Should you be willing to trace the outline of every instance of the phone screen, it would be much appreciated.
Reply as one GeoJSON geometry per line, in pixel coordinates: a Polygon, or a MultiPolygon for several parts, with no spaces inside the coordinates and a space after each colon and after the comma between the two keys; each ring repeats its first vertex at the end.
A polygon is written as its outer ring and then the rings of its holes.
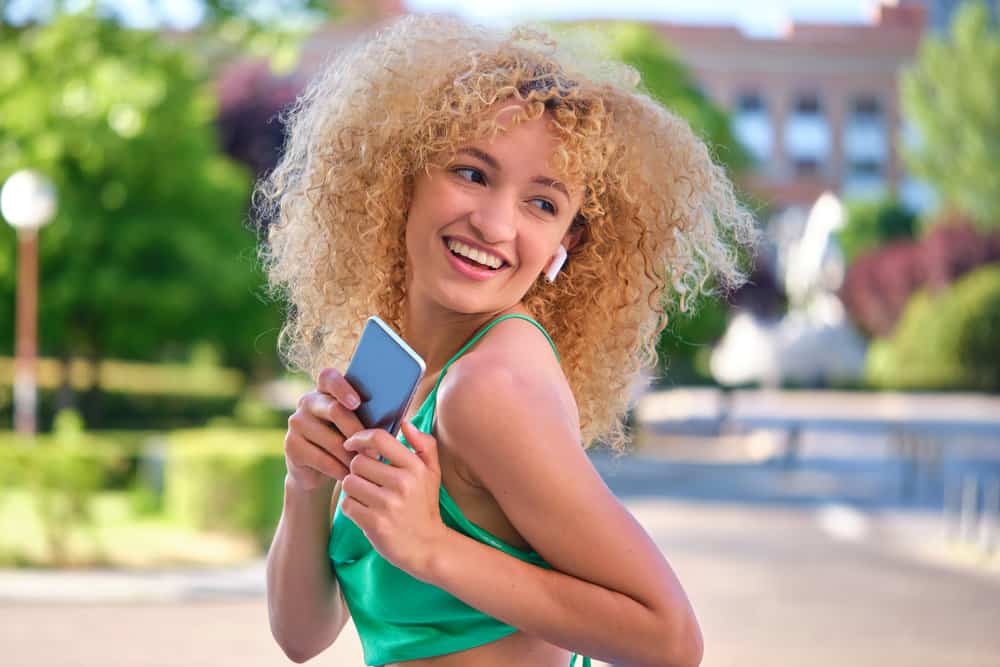
{"type": "Polygon", "coordinates": [[[401,421],[425,369],[424,362],[408,345],[379,318],[371,317],[367,321],[346,372],[345,377],[358,393],[362,401],[355,413],[365,428],[383,428],[395,437],[400,427],[401,421]]]}

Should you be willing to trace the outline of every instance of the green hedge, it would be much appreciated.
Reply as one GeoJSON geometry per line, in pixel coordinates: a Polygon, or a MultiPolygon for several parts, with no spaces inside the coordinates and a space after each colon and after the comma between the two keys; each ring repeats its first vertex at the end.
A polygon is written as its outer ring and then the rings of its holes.
{"type": "Polygon", "coordinates": [[[99,490],[124,486],[133,473],[140,446],[137,434],[87,434],[64,428],[59,434],[31,439],[8,433],[0,434],[0,489],[18,488],[27,489],[34,498],[50,553],[56,565],[69,562],[68,533],[66,526],[93,528],[95,521],[92,511],[92,500],[99,490]]]}
{"type": "Polygon", "coordinates": [[[104,489],[123,489],[132,486],[144,440],[150,435],[145,432],[104,432],[65,434],[43,434],[29,440],[10,431],[0,432],[0,487],[27,487],[40,485],[56,488],[67,488],[75,485],[74,475],[79,475],[79,481],[104,489]]]}
{"type": "Polygon", "coordinates": [[[164,508],[169,515],[183,525],[193,528],[252,535],[263,550],[268,547],[281,514],[286,467],[283,448],[284,430],[203,429],[178,431],[169,434],[164,479],[164,508]]]}
{"type": "Polygon", "coordinates": [[[968,274],[949,288],[937,294],[919,292],[910,299],[892,339],[874,341],[869,350],[865,375],[872,384],[882,388],[905,389],[957,389],[995,392],[1000,391],[1000,308],[1000,265],[991,265],[968,274]]]}
{"type": "Polygon", "coordinates": [[[9,432],[0,432],[0,489],[21,488],[30,491],[35,498],[49,546],[57,564],[66,553],[65,525],[92,526],[91,504],[97,492],[109,489],[127,489],[131,492],[134,514],[163,513],[169,520],[187,528],[252,536],[262,551],[268,549],[283,508],[284,479],[286,471],[283,448],[284,430],[221,428],[181,430],[163,434],[132,432],[81,432],[65,419],[57,435],[40,435],[30,440],[9,432]]]}
{"type": "MultiPolygon", "coordinates": [[[[77,396],[89,430],[97,430],[190,428],[204,425],[215,417],[232,415],[239,403],[239,397],[231,396],[165,395],[132,394],[117,392],[102,392],[96,405],[91,401],[91,397],[84,393],[77,396]]],[[[38,427],[41,432],[49,431],[53,426],[57,405],[57,391],[41,389],[38,394],[38,427]]],[[[14,419],[11,387],[0,387],[0,423],[10,425],[14,419]]]]}

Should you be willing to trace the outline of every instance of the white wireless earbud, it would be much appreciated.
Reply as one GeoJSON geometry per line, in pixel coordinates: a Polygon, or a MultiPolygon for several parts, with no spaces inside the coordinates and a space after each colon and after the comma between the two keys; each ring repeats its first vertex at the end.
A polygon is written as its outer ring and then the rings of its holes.
{"type": "Polygon", "coordinates": [[[568,254],[564,246],[560,244],[556,255],[550,263],[548,268],[545,273],[546,278],[549,283],[554,282],[555,278],[565,262],[568,256],[568,254]]]}

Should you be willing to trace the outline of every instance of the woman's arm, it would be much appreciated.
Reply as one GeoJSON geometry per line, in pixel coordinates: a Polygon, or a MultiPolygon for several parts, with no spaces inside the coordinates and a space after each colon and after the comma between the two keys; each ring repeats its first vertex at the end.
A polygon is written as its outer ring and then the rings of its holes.
{"type": "Polygon", "coordinates": [[[452,531],[427,567],[427,580],[489,615],[560,646],[610,663],[659,667],[698,666],[703,654],[701,633],[692,608],[676,576],[648,535],[609,490],[585,455],[546,373],[524,364],[516,374],[503,364],[470,357],[441,398],[437,424],[439,436],[462,446],[453,448],[499,504],[516,529],[555,570],[551,571],[527,563],[452,531]]]}
{"type": "Polygon", "coordinates": [[[287,656],[296,663],[304,662],[319,654],[335,641],[349,618],[349,611],[344,603],[327,554],[332,500],[340,494],[341,482],[309,491],[297,487],[290,476],[286,476],[283,511],[267,557],[267,603],[272,634],[287,656]]]}

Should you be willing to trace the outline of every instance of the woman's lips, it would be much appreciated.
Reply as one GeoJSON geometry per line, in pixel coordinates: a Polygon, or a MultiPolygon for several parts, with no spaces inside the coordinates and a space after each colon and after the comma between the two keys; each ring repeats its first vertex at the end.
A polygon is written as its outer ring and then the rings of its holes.
{"type": "Polygon", "coordinates": [[[510,266],[505,263],[498,269],[481,268],[474,266],[455,255],[447,246],[448,239],[443,237],[443,246],[449,263],[460,273],[466,277],[476,280],[487,280],[494,277],[503,272],[510,266]]]}

